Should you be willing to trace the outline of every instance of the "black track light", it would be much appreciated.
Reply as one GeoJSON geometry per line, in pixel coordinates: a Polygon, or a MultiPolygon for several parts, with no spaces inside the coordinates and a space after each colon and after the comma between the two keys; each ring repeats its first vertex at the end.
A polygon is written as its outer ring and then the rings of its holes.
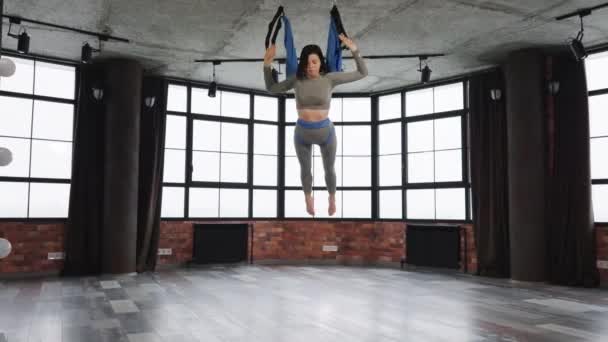
{"type": "Polygon", "coordinates": [[[582,13],[579,15],[580,19],[581,29],[577,35],[577,37],[569,41],[569,46],[572,53],[576,60],[580,62],[585,59],[588,55],[584,46],[582,42],[584,36],[584,32],[583,17],[588,13],[582,13]]]}
{"type": "Polygon", "coordinates": [[[30,39],[30,38],[26,31],[24,29],[24,32],[19,35],[18,40],[18,44],[17,51],[20,53],[25,54],[29,53],[30,39]]]}
{"type": "Polygon", "coordinates": [[[422,68],[422,60],[426,61],[427,57],[420,57],[419,59],[420,67],[418,71],[421,72],[421,83],[425,84],[429,82],[431,78],[431,75],[432,71],[426,63],[424,68],[422,68]]]}
{"type": "Polygon", "coordinates": [[[210,85],[210,86],[208,90],[208,96],[214,98],[216,97],[217,88],[217,84],[214,80],[210,85]]]}

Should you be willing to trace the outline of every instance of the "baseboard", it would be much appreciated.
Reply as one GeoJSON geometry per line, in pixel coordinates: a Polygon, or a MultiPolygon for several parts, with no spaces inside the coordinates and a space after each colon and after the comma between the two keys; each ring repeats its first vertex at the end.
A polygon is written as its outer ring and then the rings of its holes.
{"type": "Polygon", "coordinates": [[[4,273],[0,273],[0,280],[14,280],[31,279],[42,278],[59,277],[61,272],[61,271],[57,270],[57,271],[33,272],[26,272],[4,273]]]}

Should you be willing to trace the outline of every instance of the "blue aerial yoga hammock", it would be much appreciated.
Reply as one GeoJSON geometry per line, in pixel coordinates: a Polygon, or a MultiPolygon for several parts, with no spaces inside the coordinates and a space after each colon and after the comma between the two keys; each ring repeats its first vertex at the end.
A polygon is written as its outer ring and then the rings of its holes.
{"type": "MultiPolygon", "coordinates": [[[[283,25],[285,26],[284,43],[287,55],[286,60],[287,78],[296,74],[298,65],[297,54],[295,47],[291,25],[289,20],[285,14],[283,6],[280,6],[269,24],[264,47],[268,48],[270,43],[275,44],[278,33],[283,25]],[[276,23],[276,27],[273,34],[273,28],[276,23]],[[278,21],[279,17],[283,20],[278,21]]],[[[342,49],[347,48],[342,46],[338,36],[341,34],[347,36],[341,20],[340,14],[335,4],[330,11],[330,22],[326,58],[327,65],[330,72],[342,71],[342,49]]],[[[278,72],[273,69],[273,78],[278,82],[278,72]]]]}

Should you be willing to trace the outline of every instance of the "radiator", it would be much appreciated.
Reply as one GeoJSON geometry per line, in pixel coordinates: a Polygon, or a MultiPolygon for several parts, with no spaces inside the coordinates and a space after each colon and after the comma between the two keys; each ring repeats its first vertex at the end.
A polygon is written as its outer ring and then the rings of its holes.
{"type": "Polygon", "coordinates": [[[248,224],[194,224],[194,231],[193,262],[198,264],[215,263],[229,263],[247,261],[248,239],[248,224]]]}
{"type": "Polygon", "coordinates": [[[451,225],[438,225],[408,224],[406,232],[406,263],[411,265],[435,267],[455,269],[459,269],[460,265],[460,231],[459,226],[451,225]]]}

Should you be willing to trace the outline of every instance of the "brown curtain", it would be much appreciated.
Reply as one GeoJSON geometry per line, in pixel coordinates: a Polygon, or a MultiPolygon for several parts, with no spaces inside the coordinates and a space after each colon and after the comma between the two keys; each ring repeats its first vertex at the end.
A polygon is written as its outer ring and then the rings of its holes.
{"type": "Polygon", "coordinates": [[[139,191],[137,251],[137,272],[154,271],[156,266],[158,245],[159,242],[164,155],[166,117],[165,112],[167,92],[167,84],[165,80],[158,78],[145,78],[143,86],[142,107],[141,114],[139,191]],[[146,104],[146,98],[154,97],[154,104],[150,109],[146,104]]]}
{"type": "Polygon", "coordinates": [[[557,95],[548,99],[549,149],[547,187],[547,208],[546,215],[548,244],[547,245],[547,264],[549,279],[553,283],[571,286],[583,286],[590,287],[599,285],[599,277],[596,265],[596,251],[590,170],[590,140],[588,99],[584,63],[576,62],[568,52],[549,59],[549,78],[559,82],[560,86],[557,95]]]}
{"type": "Polygon", "coordinates": [[[510,277],[510,266],[508,212],[507,153],[507,128],[505,104],[505,87],[501,70],[496,70],[473,77],[470,82],[470,128],[471,150],[471,169],[473,216],[476,246],[478,257],[478,274],[483,276],[510,277]],[[492,89],[500,89],[502,98],[493,101],[490,94],[492,89]]]}
{"type": "Polygon", "coordinates": [[[100,273],[102,266],[102,239],[104,191],[104,154],[105,128],[104,119],[105,107],[103,102],[94,100],[91,90],[93,86],[100,86],[103,75],[102,69],[94,65],[82,65],[80,71],[78,105],[75,117],[75,130],[73,142],[73,151],[72,172],[68,218],[65,236],[65,260],[63,274],[68,276],[91,275],[100,273]]]}

